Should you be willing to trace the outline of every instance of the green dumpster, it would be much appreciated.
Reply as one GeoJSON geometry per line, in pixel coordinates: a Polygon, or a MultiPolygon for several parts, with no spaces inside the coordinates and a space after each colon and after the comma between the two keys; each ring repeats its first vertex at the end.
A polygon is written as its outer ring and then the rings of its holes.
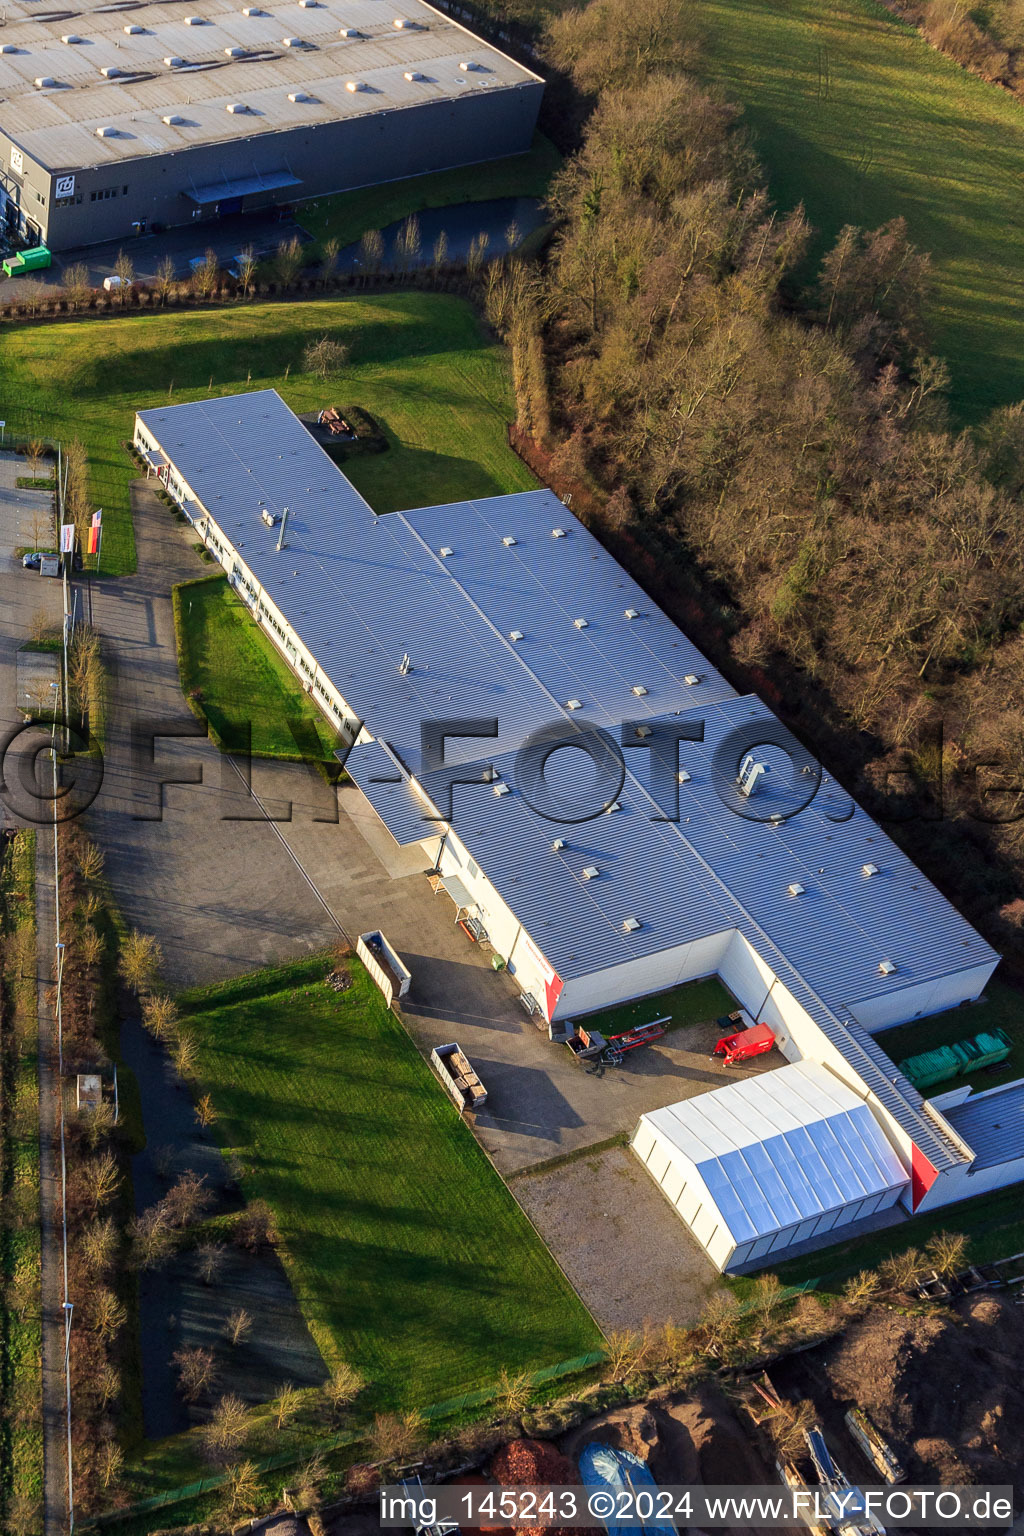
{"type": "Polygon", "coordinates": [[[920,1092],[958,1075],[962,1069],[960,1056],[948,1045],[912,1056],[898,1063],[898,1068],[920,1092]]]}
{"type": "Polygon", "coordinates": [[[1010,1037],[1001,1028],[991,1032],[983,1032],[961,1043],[970,1056],[970,1064],[961,1070],[974,1071],[1005,1061],[1009,1056],[1011,1049],[1010,1037]]]}

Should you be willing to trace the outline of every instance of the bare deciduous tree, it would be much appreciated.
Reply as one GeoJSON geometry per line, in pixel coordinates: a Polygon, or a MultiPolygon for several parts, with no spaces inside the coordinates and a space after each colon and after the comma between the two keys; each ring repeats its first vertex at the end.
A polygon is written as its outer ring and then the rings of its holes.
{"type": "Polygon", "coordinates": [[[172,1357],[177,1368],[179,1391],[186,1402],[195,1403],[212,1385],[215,1375],[215,1364],[212,1350],[196,1347],[180,1350],[172,1357]]]}
{"type": "Polygon", "coordinates": [[[298,236],[294,236],[282,241],[278,245],[275,259],[275,269],[277,277],[283,287],[289,287],[295,282],[304,264],[303,248],[298,236]]]}
{"type": "Polygon", "coordinates": [[[305,372],[314,374],[323,382],[341,371],[349,359],[349,348],[343,343],[328,335],[324,335],[306,345],[303,358],[305,372]]]}
{"type": "Polygon", "coordinates": [[[233,1310],[226,1320],[225,1331],[232,1344],[236,1347],[242,1343],[252,1330],[253,1322],[251,1315],[242,1307],[233,1310]]]}
{"type": "Polygon", "coordinates": [[[119,965],[119,971],[126,984],[139,996],[152,990],[162,959],[162,952],[159,944],[153,935],[134,929],[126,937],[122,944],[119,965]]]}
{"type": "Polygon", "coordinates": [[[227,1460],[242,1445],[249,1431],[249,1413],[244,1401],[235,1394],[227,1394],[221,1398],[214,1409],[205,1431],[205,1439],[208,1450],[215,1460],[227,1460]]]}

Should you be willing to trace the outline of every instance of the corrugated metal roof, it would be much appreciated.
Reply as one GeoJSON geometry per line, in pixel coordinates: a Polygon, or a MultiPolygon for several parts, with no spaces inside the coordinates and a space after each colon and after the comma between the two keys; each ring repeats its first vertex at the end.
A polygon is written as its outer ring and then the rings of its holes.
{"type": "MultiPolygon", "coordinates": [[[[401,844],[438,832],[417,789],[395,777],[418,775],[427,802],[452,820],[459,837],[564,980],[715,934],[739,930],[937,1168],[962,1160],[964,1154],[856,1018],[858,1004],[997,960],[995,953],[852,799],[805,755],[803,774],[777,746],[757,747],[770,768],[749,803],[762,819],[749,819],[733,790],[725,794],[715,754],[742,729],[756,741],[777,740],[781,725],[758,699],[736,693],[549,490],[377,517],[273,391],[140,412],[141,419],[223,530],[326,675],[378,740],[351,752],[348,768],[401,844]],[[704,740],[679,743],[679,821],[652,794],[650,745],[628,746],[616,810],[577,818],[537,814],[524,797],[522,743],[554,722],[563,730],[610,729],[628,720],[644,731],[671,724],[686,729],[704,721],[704,740]],[[450,738],[444,770],[428,772],[421,761],[421,721],[492,717],[499,725],[494,739],[450,738]],[[285,550],[260,519],[260,507],[289,512],[285,550]],[[492,763],[511,792],[497,795],[483,772],[492,763]],[[793,796],[805,792],[811,803],[792,815],[793,796]]],[[[550,757],[544,778],[563,793],[585,783],[590,765],[571,749],[550,757]]]]}
{"type": "Polygon", "coordinates": [[[1024,1078],[1013,1083],[972,1096],[959,1105],[942,1110],[944,1117],[975,1153],[974,1171],[1024,1157],[1024,1078]]]}
{"type": "Polygon", "coordinates": [[[49,169],[110,165],[154,153],[176,152],[198,144],[238,141],[240,120],[247,138],[492,90],[536,83],[538,77],[454,21],[419,0],[406,0],[383,10],[377,0],[317,0],[317,4],[255,7],[248,17],[240,0],[196,0],[193,11],[205,24],[188,26],[181,6],[153,4],[137,10],[108,4],[52,13],[52,22],[23,0],[8,0],[3,39],[19,51],[0,55],[0,123],[14,142],[49,169]],[[252,109],[242,120],[225,112],[227,103],[241,100],[252,109]],[[33,80],[49,76],[60,82],[58,89],[39,91],[33,80]],[[119,137],[96,138],[97,126],[116,125],[119,137]],[[165,125],[162,118],[176,112],[186,120],[181,125],[165,125]],[[302,89],[313,99],[295,104],[288,96],[302,89]],[[365,82],[366,91],[347,91],[349,79],[365,82]],[[168,68],[165,58],[182,58],[188,67],[168,68]],[[401,30],[393,25],[399,16],[416,23],[401,30]],[[125,33],[129,20],[141,25],[138,33],[125,33]],[[118,78],[104,78],[103,68],[120,70],[118,78]],[[468,72],[459,68],[463,60],[480,66],[468,72]],[[229,58],[230,48],[245,49],[243,57],[229,58]],[[63,44],[64,35],[81,37],[79,43],[63,44]],[[342,37],[342,29],[355,29],[357,37],[342,37]]]}
{"type": "Polygon", "coordinates": [[[744,1243],[871,1196],[906,1187],[910,1180],[866,1103],[822,1065],[802,1061],[642,1115],[670,1155],[674,1151],[695,1170],[736,1243],[744,1243]]]}

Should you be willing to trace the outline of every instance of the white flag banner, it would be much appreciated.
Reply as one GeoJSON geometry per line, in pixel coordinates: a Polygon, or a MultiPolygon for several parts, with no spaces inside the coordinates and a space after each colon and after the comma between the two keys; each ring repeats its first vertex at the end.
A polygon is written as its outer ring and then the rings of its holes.
{"type": "Polygon", "coordinates": [[[62,554],[72,553],[74,549],[75,539],[75,524],[65,524],[61,526],[60,549],[62,554]]]}

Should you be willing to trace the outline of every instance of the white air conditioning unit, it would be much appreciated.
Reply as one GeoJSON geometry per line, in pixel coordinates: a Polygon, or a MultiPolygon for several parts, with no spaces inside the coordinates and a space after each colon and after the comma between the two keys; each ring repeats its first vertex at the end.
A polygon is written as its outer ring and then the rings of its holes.
{"type": "Polygon", "coordinates": [[[789,884],[788,889],[789,894],[793,896],[798,896],[804,894],[805,890],[804,886],[798,882],[793,882],[789,884]]]}
{"type": "Polygon", "coordinates": [[[632,620],[639,617],[639,611],[633,608],[628,608],[624,611],[624,615],[627,620],[632,620]]]}
{"type": "Polygon", "coordinates": [[[865,863],[862,867],[862,874],[866,877],[871,877],[879,873],[878,867],[872,863],[865,863]]]}
{"type": "Polygon", "coordinates": [[[641,923],[636,917],[628,916],[623,920],[623,929],[628,932],[633,932],[637,931],[642,927],[641,923]]]}
{"type": "Polygon", "coordinates": [[[599,869],[595,866],[587,866],[582,871],[582,878],[588,881],[599,877],[599,869]]]}

